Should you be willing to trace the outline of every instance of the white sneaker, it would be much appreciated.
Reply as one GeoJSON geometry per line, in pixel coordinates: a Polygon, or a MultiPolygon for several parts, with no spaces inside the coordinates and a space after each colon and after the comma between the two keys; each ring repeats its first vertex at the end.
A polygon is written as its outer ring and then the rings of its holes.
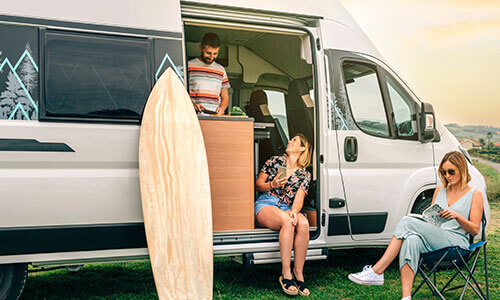
{"type": "Polygon", "coordinates": [[[361,272],[349,274],[348,278],[352,281],[358,284],[363,285],[383,285],[384,283],[384,275],[382,274],[376,274],[373,270],[371,266],[372,265],[366,265],[361,272]]]}
{"type": "Polygon", "coordinates": [[[411,296],[408,296],[401,299],[402,300],[411,300],[411,296]]]}

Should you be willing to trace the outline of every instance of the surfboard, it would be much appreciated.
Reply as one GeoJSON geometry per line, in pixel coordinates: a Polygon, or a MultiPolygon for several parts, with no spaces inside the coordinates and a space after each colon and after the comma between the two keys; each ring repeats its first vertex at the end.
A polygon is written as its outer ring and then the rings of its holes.
{"type": "Polygon", "coordinates": [[[168,69],[159,79],[152,90],[147,101],[141,122],[139,149],[139,165],[142,206],[148,249],[155,283],[159,299],[212,299],[213,279],[213,248],[210,189],[207,159],[203,138],[198,119],[186,89],[172,69],[168,69]]]}

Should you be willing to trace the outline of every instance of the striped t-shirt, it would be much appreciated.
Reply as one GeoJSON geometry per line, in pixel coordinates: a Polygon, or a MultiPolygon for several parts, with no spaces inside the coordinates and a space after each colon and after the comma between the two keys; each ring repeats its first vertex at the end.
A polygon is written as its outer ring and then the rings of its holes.
{"type": "Polygon", "coordinates": [[[229,81],[225,70],[223,66],[215,62],[215,61],[210,64],[206,64],[198,58],[188,61],[189,85],[189,92],[192,102],[203,105],[206,109],[214,111],[216,110],[220,103],[220,94],[221,90],[230,88],[229,81]]]}

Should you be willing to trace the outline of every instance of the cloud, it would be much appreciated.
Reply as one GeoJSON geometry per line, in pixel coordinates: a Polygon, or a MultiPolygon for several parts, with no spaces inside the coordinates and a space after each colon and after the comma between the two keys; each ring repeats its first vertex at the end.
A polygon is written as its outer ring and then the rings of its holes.
{"type": "Polygon", "coordinates": [[[429,27],[423,28],[419,30],[415,33],[416,38],[411,39],[408,44],[413,45],[420,42],[446,44],[446,40],[453,40],[453,44],[458,42],[465,43],[471,41],[476,37],[481,37],[487,39],[496,39],[500,38],[500,19],[486,19],[484,20],[462,20],[454,23],[429,27]]]}
{"type": "Polygon", "coordinates": [[[448,0],[449,5],[454,6],[472,8],[480,9],[485,8],[500,8],[500,1],[496,0],[448,0]]]}

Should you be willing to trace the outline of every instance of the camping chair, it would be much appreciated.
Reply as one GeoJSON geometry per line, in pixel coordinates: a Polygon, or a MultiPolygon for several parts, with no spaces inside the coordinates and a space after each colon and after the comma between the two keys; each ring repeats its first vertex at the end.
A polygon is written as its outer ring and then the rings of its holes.
{"type": "Polygon", "coordinates": [[[422,254],[419,262],[417,274],[416,273],[414,281],[419,273],[424,278],[412,294],[412,298],[424,283],[428,283],[427,284],[435,296],[445,299],[442,293],[446,291],[454,290],[459,288],[463,288],[460,299],[463,299],[467,287],[470,285],[480,299],[489,299],[489,292],[487,266],[487,260],[486,247],[487,243],[485,231],[486,225],[486,219],[483,213],[482,220],[482,227],[481,240],[475,243],[472,235],[469,240],[470,242],[469,250],[465,250],[459,247],[449,247],[422,254]],[[484,267],[486,291],[486,297],[474,276],[474,273],[481,249],[483,249],[484,257],[484,267]],[[436,285],[436,271],[451,269],[457,270],[455,273],[440,290],[436,285]],[[465,279],[465,284],[448,288],[448,287],[457,276],[460,275],[465,279]],[[433,276],[433,281],[428,277],[433,276]]]}

